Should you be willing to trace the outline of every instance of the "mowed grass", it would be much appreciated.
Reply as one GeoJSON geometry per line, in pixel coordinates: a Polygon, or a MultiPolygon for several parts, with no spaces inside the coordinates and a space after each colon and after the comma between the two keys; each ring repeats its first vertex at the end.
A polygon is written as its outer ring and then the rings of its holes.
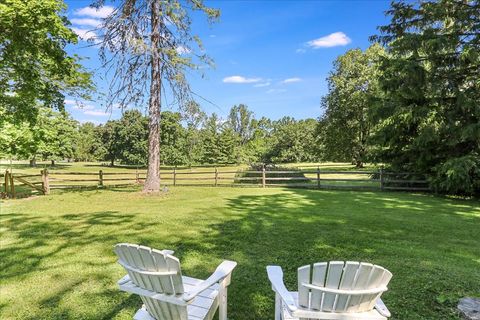
{"type": "Polygon", "coordinates": [[[275,264],[283,266],[287,285],[292,291],[296,286],[296,268],[313,262],[335,260],[355,260],[372,262],[388,268],[394,275],[384,299],[395,319],[460,319],[454,308],[458,297],[480,295],[480,205],[478,201],[448,199],[422,194],[312,190],[241,188],[171,187],[168,193],[154,196],[142,194],[134,188],[62,192],[40,197],[1,202],[0,293],[0,319],[130,319],[141,304],[139,297],[120,292],[115,283],[124,273],[112,250],[114,244],[121,242],[137,243],[161,249],[173,249],[181,261],[184,274],[205,279],[224,258],[238,261],[229,291],[229,319],[273,319],[274,298],[265,271],[266,265],[275,264]]]}

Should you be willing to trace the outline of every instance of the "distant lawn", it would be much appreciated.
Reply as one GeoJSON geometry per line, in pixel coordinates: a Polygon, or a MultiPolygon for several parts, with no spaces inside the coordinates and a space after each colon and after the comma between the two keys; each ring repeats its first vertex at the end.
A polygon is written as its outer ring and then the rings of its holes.
{"type": "MultiPolygon", "coordinates": [[[[113,167],[109,166],[109,163],[95,162],[63,162],[57,161],[53,167],[50,161],[38,161],[36,167],[30,167],[28,161],[14,161],[10,164],[9,160],[0,160],[0,174],[7,170],[13,170],[14,173],[31,174],[38,174],[42,169],[46,168],[51,172],[97,172],[102,169],[105,172],[133,172],[137,169],[142,172],[146,171],[146,167],[141,167],[117,164],[113,167]]],[[[318,167],[327,170],[357,170],[354,165],[346,163],[322,162],[324,163],[301,163],[281,164],[282,167],[306,169],[312,170],[318,167]]],[[[179,166],[178,171],[206,171],[210,172],[214,170],[215,165],[195,166],[191,168],[187,166],[179,166]]],[[[218,165],[219,172],[228,171],[243,169],[247,169],[249,165],[218,165]]],[[[162,166],[160,171],[171,171],[173,166],[162,166]]],[[[366,165],[362,170],[374,170],[374,165],[366,165]]]]}
{"type": "Polygon", "coordinates": [[[186,275],[203,278],[208,276],[223,258],[238,261],[229,292],[229,319],[272,319],[274,299],[265,271],[266,264],[282,265],[290,289],[295,289],[296,267],[313,262],[333,260],[356,260],[372,262],[388,268],[394,276],[384,299],[393,314],[392,319],[459,319],[454,310],[458,297],[480,294],[480,203],[476,201],[454,200],[419,194],[274,189],[178,187],[161,196],[146,196],[133,189],[120,189],[67,192],[27,199],[3,201],[1,205],[0,283],[0,319],[130,319],[141,303],[138,297],[119,292],[115,282],[125,273],[116,262],[112,247],[117,242],[130,242],[175,250],[186,275]]]}
{"type": "MultiPolygon", "coordinates": [[[[38,161],[36,167],[30,167],[28,161],[14,161],[0,160],[0,191],[4,191],[2,175],[7,170],[17,175],[37,175],[26,179],[30,182],[41,183],[40,171],[46,168],[49,172],[50,186],[52,190],[59,186],[97,187],[100,169],[104,174],[104,186],[120,185],[135,185],[137,174],[141,182],[146,176],[146,168],[117,164],[113,167],[101,162],[56,162],[53,167],[50,161],[38,161]],[[81,173],[75,176],[70,173],[81,173]]],[[[279,165],[280,171],[291,170],[298,171],[299,177],[313,179],[309,181],[299,180],[289,180],[277,181],[268,179],[289,176],[284,174],[272,174],[267,171],[267,185],[276,186],[283,184],[285,186],[295,186],[317,188],[317,176],[316,171],[318,167],[322,171],[321,178],[326,180],[321,182],[322,188],[353,186],[358,187],[366,187],[373,190],[380,189],[380,183],[376,181],[369,181],[372,177],[371,172],[379,170],[374,165],[367,165],[360,170],[350,163],[342,163],[324,162],[322,163],[292,163],[279,165]],[[329,181],[329,179],[349,179],[345,181],[329,181]],[[333,175],[331,171],[342,171],[333,175]]],[[[261,172],[247,174],[246,177],[257,177],[256,181],[234,181],[235,177],[245,177],[242,171],[252,169],[246,165],[219,165],[215,168],[215,165],[206,165],[202,166],[180,166],[176,168],[176,184],[185,186],[198,185],[211,186],[215,184],[215,169],[218,169],[217,184],[230,186],[235,185],[261,187],[261,172]]],[[[173,166],[161,166],[162,185],[173,185],[173,166]]],[[[19,198],[39,193],[29,187],[20,185],[17,180],[15,191],[19,198]]]]}

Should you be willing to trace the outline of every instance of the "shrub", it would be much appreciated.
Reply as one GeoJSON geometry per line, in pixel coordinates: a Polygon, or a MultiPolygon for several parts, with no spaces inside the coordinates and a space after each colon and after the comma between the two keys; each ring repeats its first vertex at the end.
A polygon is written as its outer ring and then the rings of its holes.
{"type": "Polygon", "coordinates": [[[431,179],[431,185],[437,192],[451,194],[473,196],[480,196],[480,156],[476,153],[456,158],[450,159],[434,167],[434,173],[431,179]]]}

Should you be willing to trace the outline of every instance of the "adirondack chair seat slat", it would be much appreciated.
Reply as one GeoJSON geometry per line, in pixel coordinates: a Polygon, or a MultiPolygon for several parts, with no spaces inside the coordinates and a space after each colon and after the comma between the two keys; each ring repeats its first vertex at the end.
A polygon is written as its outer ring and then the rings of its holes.
{"type": "MultiPolygon", "coordinates": [[[[342,319],[343,320],[359,320],[363,319],[367,320],[383,320],[388,319],[375,308],[370,311],[358,313],[336,312],[322,312],[319,314],[318,310],[313,310],[306,308],[300,307],[294,312],[295,316],[291,314],[286,305],[282,305],[283,320],[298,320],[299,318],[304,319],[304,318],[309,319],[336,320],[342,319]]],[[[296,304],[298,305],[298,292],[289,292],[293,298],[296,304]]],[[[384,306],[383,302],[379,298],[378,304],[382,304],[384,306]]]]}
{"type": "MultiPolygon", "coordinates": [[[[117,282],[121,289],[124,291],[140,294],[138,292],[153,298],[162,296],[162,299],[171,299],[181,304],[187,305],[192,303],[192,300],[187,302],[183,300],[181,295],[176,296],[161,294],[151,291],[143,289],[135,285],[131,279],[129,275],[126,275],[117,282]]],[[[220,287],[218,283],[211,286],[207,289],[197,295],[194,299],[199,298],[214,299],[217,297],[220,287]]],[[[184,287],[186,292],[193,290],[197,285],[203,282],[203,280],[190,277],[186,276],[182,276],[184,287]]]]}
{"type": "Polygon", "coordinates": [[[117,244],[114,249],[119,258],[119,264],[127,271],[127,275],[120,279],[118,283],[120,290],[139,295],[143,303],[142,308],[135,314],[134,319],[141,320],[199,320],[212,319],[217,309],[219,309],[220,320],[227,320],[227,287],[230,283],[231,274],[236,265],[233,261],[223,261],[208,279],[204,280],[183,276],[182,277],[179,260],[172,255],[174,251],[166,250],[161,251],[142,246],[127,244],[117,244]]]}
{"type": "MultiPolygon", "coordinates": [[[[212,319],[218,306],[218,300],[216,295],[214,299],[201,300],[206,298],[199,296],[192,301],[192,303],[187,306],[188,320],[195,320],[212,319]]],[[[149,314],[144,304],[136,313],[133,318],[135,320],[157,320],[149,314]]]]}

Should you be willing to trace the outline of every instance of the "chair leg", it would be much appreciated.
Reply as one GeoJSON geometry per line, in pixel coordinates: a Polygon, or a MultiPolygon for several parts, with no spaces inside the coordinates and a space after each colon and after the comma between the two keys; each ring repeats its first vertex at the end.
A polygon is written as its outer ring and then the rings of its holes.
{"type": "Polygon", "coordinates": [[[275,320],[282,320],[282,301],[280,295],[276,293],[275,296],[275,320]]]}
{"type": "Polygon", "coordinates": [[[219,304],[219,320],[227,320],[227,287],[222,285],[221,284],[220,289],[218,294],[219,304]]]}

